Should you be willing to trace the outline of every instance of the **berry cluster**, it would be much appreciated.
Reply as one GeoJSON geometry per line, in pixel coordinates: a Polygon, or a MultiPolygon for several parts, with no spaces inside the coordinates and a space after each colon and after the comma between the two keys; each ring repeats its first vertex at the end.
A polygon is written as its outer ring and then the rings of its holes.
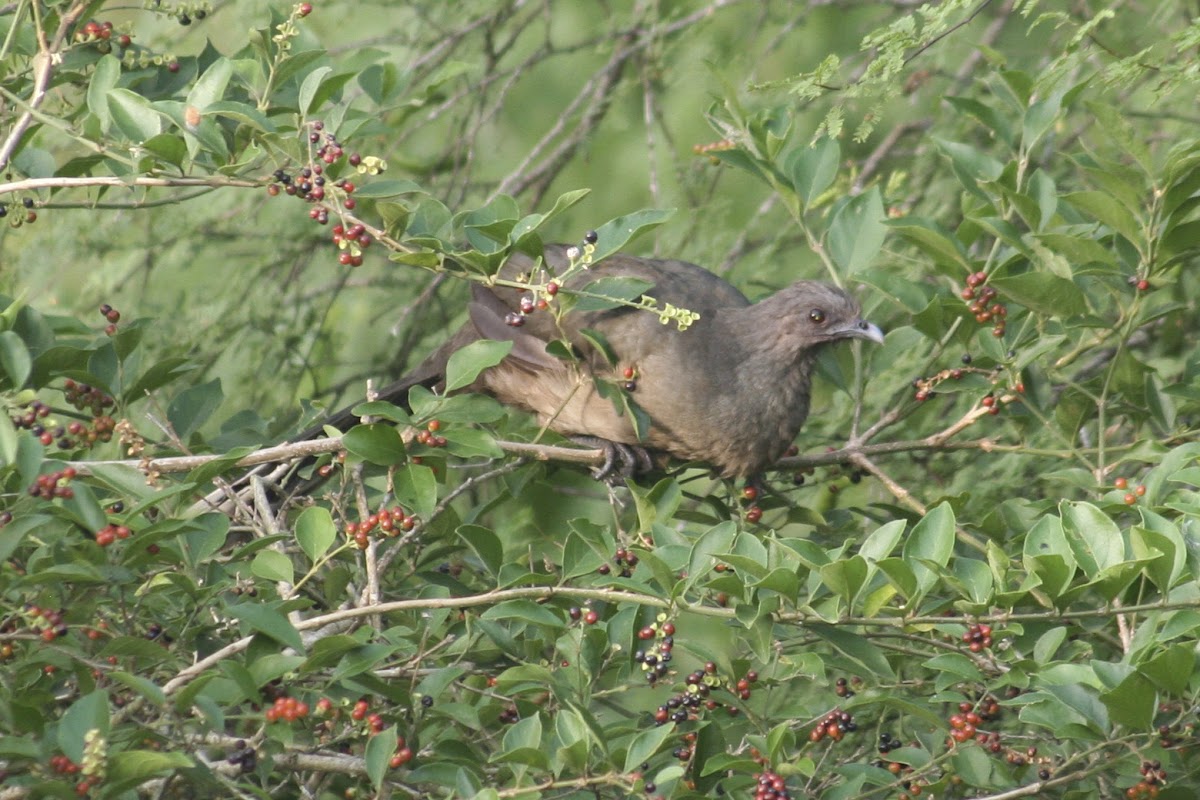
{"type": "Polygon", "coordinates": [[[395,538],[403,532],[414,530],[420,518],[407,513],[401,506],[395,506],[390,509],[382,509],[359,522],[347,522],[345,526],[346,536],[354,540],[356,547],[365,550],[369,544],[369,536],[377,527],[383,536],[395,538]]]}
{"type": "MultiPolygon", "coordinates": [[[[569,616],[572,621],[578,621],[582,620],[585,624],[591,625],[596,624],[599,620],[599,613],[590,608],[585,611],[578,607],[571,607],[568,611],[569,616]]],[[[607,568],[607,565],[602,565],[603,568],[607,568]]]]}
{"type": "MultiPolygon", "coordinates": [[[[560,283],[555,280],[550,280],[538,291],[530,291],[522,295],[518,302],[518,311],[508,313],[505,318],[506,324],[512,327],[524,326],[526,317],[536,311],[547,310],[550,302],[560,290],[560,283]]],[[[571,264],[567,271],[574,269],[577,264],[587,265],[591,262],[598,236],[596,231],[590,230],[585,233],[583,248],[572,246],[567,249],[566,254],[571,264]]],[[[632,367],[626,367],[623,372],[625,377],[627,390],[632,391],[637,388],[634,380],[637,371],[632,367]]]]}
{"type": "Polygon", "coordinates": [[[121,313],[106,302],[99,307],[100,314],[106,318],[107,324],[105,328],[105,333],[110,336],[114,335],[117,330],[116,326],[121,317],[121,313]]]}
{"type": "MultiPolygon", "coordinates": [[[[373,239],[362,224],[356,223],[346,227],[340,224],[335,226],[332,230],[332,241],[341,251],[338,257],[339,264],[353,267],[360,266],[363,262],[362,252],[372,243],[373,239]]],[[[325,224],[327,213],[324,208],[310,212],[310,216],[321,224],[325,224]]],[[[345,184],[352,190],[353,184],[345,184]]]]}
{"type": "MultiPolygon", "coordinates": [[[[1145,485],[1139,485],[1132,490],[1126,493],[1123,498],[1123,502],[1127,505],[1134,505],[1139,497],[1143,497],[1146,493],[1147,489],[1145,485]]],[[[1128,480],[1123,477],[1117,477],[1114,482],[1114,488],[1120,491],[1124,491],[1128,489],[1128,480]]]]}
{"type": "Polygon", "coordinates": [[[857,725],[850,713],[835,708],[818,721],[810,733],[810,741],[816,743],[825,738],[829,738],[836,742],[841,741],[845,734],[857,730],[857,725]]]}
{"type": "Polygon", "coordinates": [[[34,497],[49,500],[56,498],[69,499],[75,495],[70,483],[77,473],[74,467],[67,467],[61,470],[40,475],[35,480],[28,488],[28,493],[34,497]]]}
{"type": "Polygon", "coordinates": [[[244,740],[238,740],[227,758],[229,764],[238,766],[243,774],[253,772],[257,765],[257,754],[254,748],[250,747],[244,740]]]}
{"type": "MultiPolygon", "coordinates": [[[[751,687],[758,679],[757,671],[751,670],[735,682],[723,686],[722,680],[717,674],[717,665],[710,661],[705,664],[702,670],[695,670],[684,678],[685,690],[672,697],[655,711],[655,724],[662,725],[669,721],[681,722],[694,717],[699,713],[701,706],[708,711],[715,711],[724,705],[711,697],[712,691],[722,687],[742,700],[749,700],[752,694],[751,687]]],[[[681,759],[690,757],[690,748],[682,748],[675,753],[681,759]]],[[[731,703],[724,706],[730,715],[737,715],[740,709],[731,703]]]]}
{"type": "Polygon", "coordinates": [[[968,649],[973,653],[977,653],[986,648],[990,648],[992,644],[992,629],[990,625],[978,623],[970,625],[962,635],[962,641],[968,645],[968,649]]]}
{"type": "Polygon", "coordinates": [[[71,759],[64,755],[61,754],[50,757],[49,761],[49,767],[53,773],[63,775],[70,775],[77,774],[81,769],[80,765],[74,763],[71,759]]]}
{"type": "Polygon", "coordinates": [[[430,447],[437,448],[446,446],[447,442],[446,438],[436,434],[440,429],[440,420],[434,419],[428,422],[426,428],[417,432],[414,439],[420,444],[430,447]]]}
{"type": "Polygon", "coordinates": [[[755,786],[754,800],[790,800],[791,796],[787,790],[785,780],[778,774],[765,767],[762,772],[758,774],[755,786]]]}
{"type": "Polygon", "coordinates": [[[1143,761],[1140,766],[1141,781],[1126,790],[1125,795],[1130,800],[1149,800],[1158,796],[1160,789],[1167,782],[1167,776],[1159,760],[1143,761]]]}
{"type": "Polygon", "coordinates": [[[126,540],[132,535],[132,531],[126,526],[111,523],[95,533],[95,540],[98,545],[102,547],[106,547],[112,544],[117,540],[126,540]]]}
{"type": "MultiPolygon", "coordinates": [[[[639,562],[638,556],[624,547],[619,547],[615,553],[613,561],[616,566],[620,568],[618,575],[623,578],[629,578],[632,574],[632,570],[639,562]]],[[[602,564],[598,567],[597,572],[602,575],[607,575],[611,574],[612,569],[610,565],[606,564],[602,564]]]]}
{"type": "Polygon", "coordinates": [[[75,408],[81,411],[90,411],[94,417],[101,417],[106,410],[114,405],[114,399],[97,388],[68,379],[64,383],[64,393],[66,401],[75,408]]]}
{"type": "MultiPolygon", "coordinates": [[[[838,677],[835,682],[835,694],[839,697],[845,699],[855,696],[856,692],[850,688],[849,683],[845,677],[838,677]]],[[[861,678],[853,677],[853,683],[858,686],[861,682],[861,678]]]]}
{"type": "Polygon", "coordinates": [[[1001,709],[996,699],[990,695],[986,695],[976,704],[964,701],[959,704],[957,713],[951,715],[948,720],[951,730],[950,738],[956,743],[964,743],[973,739],[993,752],[1000,752],[999,734],[988,734],[979,730],[979,726],[986,722],[994,721],[1000,717],[1001,709]]]}
{"type": "Polygon", "coordinates": [[[275,699],[273,705],[266,710],[265,718],[268,723],[272,723],[278,721],[293,722],[307,717],[310,711],[308,704],[293,697],[281,696],[275,699]]]}
{"type": "Polygon", "coordinates": [[[380,732],[386,727],[386,723],[381,715],[370,711],[370,706],[369,701],[365,698],[360,698],[354,705],[350,713],[351,719],[357,722],[365,722],[368,734],[372,736],[380,732]]]}
{"type": "MultiPolygon", "coordinates": [[[[22,204],[25,210],[24,216],[15,216],[10,221],[10,226],[14,228],[20,227],[24,224],[31,224],[37,220],[37,214],[34,210],[35,201],[31,198],[23,198],[22,204]]],[[[7,217],[9,212],[7,206],[0,204],[0,219],[7,217]]]]}
{"type": "MultiPolygon", "coordinates": [[[[634,658],[635,662],[640,664],[648,682],[653,684],[669,673],[669,664],[673,659],[672,653],[676,628],[673,622],[668,621],[666,613],[660,613],[655,622],[640,629],[637,636],[644,641],[654,640],[647,648],[636,651],[634,658]]],[[[682,717],[686,720],[686,711],[682,717]]],[[[665,707],[660,707],[662,713],[665,707]]]]}
{"type": "MultiPolygon", "coordinates": [[[[329,223],[330,203],[339,203],[344,210],[353,211],[358,204],[353,195],[358,187],[344,177],[330,181],[325,169],[344,157],[345,151],[332,132],[325,132],[323,122],[315,121],[310,124],[307,138],[310,149],[309,163],[293,174],[281,168],[276,170],[266,188],[269,195],[276,196],[283,193],[314,204],[309,213],[311,219],[322,225],[329,223]]],[[[362,252],[374,241],[361,223],[338,224],[334,227],[332,239],[339,249],[339,262],[344,266],[360,266],[363,262],[362,252]]],[[[386,163],[377,157],[351,153],[346,159],[347,164],[361,174],[377,175],[386,168],[386,163]]],[[[298,7],[299,16],[306,16],[312,9],[307,3],[298,7]]]]}
{"type": "Polygon", "coordinates": [[[971,274],[967,277],[966,286],[959,294],[964,300],[971,301],[969,309],[979,324],[993,324],[992,333],[997,338],[1002,337],[1005,332],[1007,309],[1005,305],[994,301],[997,295],[996,289],[985,285],[988,277],[985,272],[980,271],[971,274]]]}
{"type": "Polygon", "coordinates": [[[26,605],[23,610],[29,626],[46,642],[52,642],[57,638],[67,635],[68,629],[63,618],[64,610],[43,609],[33,605],[26,605]]]}
{"type": "Polygon", "coordinates": [[[754,523],[759,522],[762,516],[762,508],[755,503],[759,495],[759,490],[757,486],[749,484],[742,489],[742,498],[745,503],[749,504],[744,513],[745,518],[747,522],[754,523]]]}

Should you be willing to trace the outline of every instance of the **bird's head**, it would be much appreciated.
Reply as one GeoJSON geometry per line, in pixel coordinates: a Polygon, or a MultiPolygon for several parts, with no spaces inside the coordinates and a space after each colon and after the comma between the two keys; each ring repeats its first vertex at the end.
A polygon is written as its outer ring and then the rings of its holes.
{"type": "MultiPolygon", "coordinates": [[[[859,338],[879,343],[883,343],[884,333],[879,327],[863,318],[858,302],[842,289],[829,284],[812,281],[799,281],[757,304],[773,321],[778,333],[777,344],[789,349],[806,350],[825,343],[846,339],[859,338]]],[[[769,328],[763,328],[763,336],[770,336],[769,328]]]]}

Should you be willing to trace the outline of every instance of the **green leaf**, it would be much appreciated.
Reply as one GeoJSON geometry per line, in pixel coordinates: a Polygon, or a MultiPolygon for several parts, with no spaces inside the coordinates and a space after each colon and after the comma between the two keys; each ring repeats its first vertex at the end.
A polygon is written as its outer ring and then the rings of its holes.
{"type": "Polygon", "coordinates": [[[1157,693],[1152,683],[1144,676],[1136,672],[1131,674],[1111,690],[1101,693],[1099,698],[1107,710],[1110,718],[1113,722],[1124,725],[1134,731],[1145,731],[1151,726],[1157,706],[1157,693]]]}
{"type": "Polygon", "coordinates": [[[783,158],[783,169],[790,176],[793,187],[806,207],[810,206],[833,182],[836,177],[840,158],[840,147],[837,141],[829,137],[823,137],[809,147],[796,148],[783,158]]]}
{"type": "Polygon", "coordinates": [[[1183,641],[1169,647],[1138,667],[1139,671],[1161,688],[1164,692],[1180,696],[1185,692],[1192,677],[1196,674],[1197,660],[1194,642],[1183,641]]]}
{"type": "Polygon", "coordinates": [[[878,647],[863,636],[827,624],[811,623],[809,629],[828,642],[841,653],[873,674],[892,681],[896,677],[893,669],[878,647]]]}
{"type": "Polygon", "coordinates": [[[839,560],[824,566],[819,571],[823,582],[849,605],[861,589],[868,576],[868,566],[866,560],[857,555],[846,559],[839,560]]]}
{"type": "Polygon", "coordinates": [[[394,477],[394,488],[396,500],[406,508],[411,509],[414,514],[426,520],[430,518],[437,504],[437,481],[432,471],[428,466],[409,464],[396,470],[394,477]]]}
{"type": "Polygon", "coordinates": [[[1059,507],[1063,525],[1063,529],[1079,567],[1089,579],[1095,578],[1097,574],[1118,564],[1124,559],[1124,542],[1119,528],[1104,512],[1090,503],[1063,501],[1059,507]]]}
{"type": "Polygon", "coordinates": [[[166,698],[162,688],[152,681],[142,676],[118,670],[114,670],[107,673],[110,678],[119,682],[144,697],[158,707],[164,707],[166,703],[166,698]]]}
{"type": "Polygon", "coordinates": [[[1086,301],[1082,292],[1074,282],[1046,272],[1027,272],[1015,275],[997,275],[989,279],[989,284],[1014,301],[1037,313],[1060,319],[1064,319],[1085,313],[1087,309],[1086,301]]]}
{"type": "Polygon", "coordinates": [[[475,553],[484,567],[493,578],[498,575],[503,562],[503,546],[500,540],[492,530],[475,525],[463,525],[458,528],[456,532],[475,553]]]}
{"type": "Polygon", "coordinates": [[[251,563],[251,572],[258,577],[273,581],[284,581],[288,583],[294,582],[294,570],[291,560],[284,554],[274,550],[265,549],[258,552],[251,563]]]}
{"type": "Polygon", "coordinates": [[[329,550],[336,538],[336,528],[329,510],[321,506],[312,506],[303,510],[295,522],[295,535],[298,543],[311,562],[315,563],[329,550]]]}
{"type": "Polygon", "coordinates": [[[168,419],[179,438],[186,442],[208,419],[220,405],[224,398],[220,378],[216,378],[211,381],[182,391],[171,402],[167,411],[168,419]]]}
{"type": "Polygon", "coordinates": [[[365,765],[368,777],[376,791],[380,789],[390,767],[390,761],[396,752],[398,741],[398,735],[395,726],[389,726],[368,739],[364,754],[365,765]]]}
{"type": "Polygon", "coordinates": [[[212,62],[202,75],[194,83],[187,97],[187,104],[204,113],[208,106],[222,98],[233,72],[232,63],[228,58],[222,57],[212,62]]]}
{"type": "Polygon", "coordinates": [[[575,291],[588,293],[578,297],[575,306],[576,311],[591,311],[604,310],[621,306],[624,301],[635,301],[655,285],[651,282],[641,278],[627,276],[600,278],[575,291]]]}
{"type": "Polygon", "coordinates": [[[355,190],[355,199],[369,198],[373,199],[394,197],[414,193],[425,192],[426,189],[413,181],[405,179],[395,179],[393,180],[378,180],[370,182],[355,190]]]}
{"type": "Polygon", "coordinates": [[[304,79],[299,90],[297,104],[301,115],[307,117],[310,113],[313,100],[326,76],[333,72],[332,66],[321,66],[311,71],[304,79]]]}
{"type": "Polygon", "coordinates": [[[645,209],[613,219],[596,230],[598,236],[593,255],[593,262],[597,262],[619,250],[635,237],[662,224],[675,213],[674,209],[661,210],[657,209],[645,209]]]}
{"type": "Polygon", "coordinates": [[[399,433],[393,425],[386,423],[373,423],[365,425],[357,425],[343,435],[343,444],[347,451],[371,463],[383,466],[391,466],[403,463],[407,457],[407,451],[399,433]]]}
{"type": "Polygon", "coordinates": [[[378,400],[365,402],[354,406],[351,412],[357,417],[371,417],[392,422],[401,425],[411,425],[411,419],[407,411],[391,402],[378,400]]]}
{"type": "Polygon", "coordinates": [[[32,358],[24,341],[18,334],[10,330],[0,332],[0,363],[8,377],[12,389],[19,389],[23,387],[32,369],[32,358]]]}
{"type": "Polygon", "coordinates": [[[247,625],[252,629],[300,652],[304,650],[303,643],[299,634],[286,617],[276,610],[265,605],[254,603],[244,603],[228,606],[228,613],[247,625]]]}
{"type": "Polygon", "coordinates": [[[837,264],[849,274],[867,267],[881,250],[888,228],[885,222],[886,215],[879,190],[876,186],[849,201],[837,211],[831,223],[827,238],[830,252],[837,264]]]}
{"type": "Polygon", "coordinates": [[[481,372],[500,363],[513,348],[513,341],[500,341],[480,340],[471,343],[453,353],[448,360],[446,368],[446,385],[445,389],[447,393],[463,388],[473,383],[481,372]]]}
{"type": "Polygon", "coordinates": [[[99,120],[102,132],[107,133],[112,123],[112,118],[109,111],[108,95],[116,87],[120,77],[121,69],[120,61],[113,54],[106,54],[99,59],[93,68],[91,79],[88,85],[86,101],[89,110],[99,120]]]}
{"type": "Polygon", "coordinates": [[[1060,199],[1103,224],[1122,236],[1141,252],[1145,251],[1145,241],[1137,218],[1128,208],[1106,192],[1096,191],[1083,191],[1064,195],[1060,199]]]}
{"type": "Polygon", "coordinates": [[[676,726],[672,723],[640,731],[632,740],[626,752],[625,764],[623,771],[628,773],[638,769],[641,764],[647,761],[662,748],[665,742],[669,740],[676,732],[676,726]]]}
{"type": "Polygon", "coordinates": [[[135,750],[125,750],[114,754],[109,758],[106,784],[132,787],[156,776],[163,775],[174,771],[193,767],[193,761],[183,753],[171,751],[135,750]]]}
{"type": "Polygon", "coordinates": [[[161,116],[151,105],[147,99],[129,90],[118,88],[109,91],[107,95],[107,104],[111,118],[125,138],[138,143],[144,142],[160,133],[163,121],[161,116]]]}
{"type": "Polygon", "coordinates": [[[57,734],[58,744],[64,754],[76,763],[82,763],[86,737],[89,731],[97,730],[101,736],[107,736],[110,722],[108,693],[100,688],[77,699],[63,714],[59,724],[57,734]]]}
{"type": "Polygon", "coordinates": [[[934,586],[938,579],[937,574],[922,562],[928,562],[943,567],[947,565],[954,546],[956,521],[950,503],[944,502],[929,510],[917,524],[905,542],[903,552],[904,560],[910,565],[917,580],[917,596],[912,599],[917,601],[934,586]]]}

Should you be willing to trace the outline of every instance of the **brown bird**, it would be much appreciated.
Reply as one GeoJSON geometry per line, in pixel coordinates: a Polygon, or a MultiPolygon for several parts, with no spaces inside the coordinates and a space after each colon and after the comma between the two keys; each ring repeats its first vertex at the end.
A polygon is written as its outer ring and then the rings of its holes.
{"type": "MultiPolygon", "coordinates": [[[[811,376],[819,350],[828,343],[856,337],[882,343],[883,331],[861,317],[858,303],[839,287],[802,280],[754,304],[730,284],[697,265],[675,260],[646,259],[616,254],[609,256],[567,281],[563,289],[582,289],[599,278],[639,278],[652,286],[643,295],[699,315],[686,329],[661,321],[658,314],[631,307],[569,311],[559,321],[547,310],[518,316],[524,290],[474,284],[469,321],[413,371],[381,392],[378,398],[404,404],[410,388],[418,384],[437,389],[443,381],[448,357],[473,340],[512,340],[513,348],[500,364],[484,371],[468,389],[492,395],[504,404],[531,411],[549,429],[582,442],[604,447],[608,456],[598,475],[639,472],[665,456],[708,463],[723,477],[753,477],[775,462],[791,443],[809,413],[811,376]],[[641,439],[630,413],[597,389],[597,382],[622,388],[650,422],[641,439]],[[545,346],[555,339],[568,341],[576,360],[554,357],[545,346]],[[582,332],[595,331],[608,343],[608,355],[582,332]]],[[[500,277],[512,280],[536,268],[533,260],[515,254],[500,271],[500,277]]],[[[560,274],[569,266],[566,246],[547,246],[544,257],[551,274],[560,274]]],[[[357,422],[348,409],[323,423],[345,430],[357,422]]]]}

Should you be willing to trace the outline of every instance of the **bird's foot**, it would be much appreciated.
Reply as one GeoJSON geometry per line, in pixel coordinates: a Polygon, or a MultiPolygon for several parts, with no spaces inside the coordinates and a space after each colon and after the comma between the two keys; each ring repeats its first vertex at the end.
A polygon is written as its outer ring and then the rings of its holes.
{"type": "Polygon", "coordinates": [[[571,439],[580,444],[601,449],[604,453],[604,463],[592,470],[593,478],[611,483],[649,471],[653,468],[653,462],[648,451],[640,446],[621,443],[595,437],[576,436],[571,439]]]}

